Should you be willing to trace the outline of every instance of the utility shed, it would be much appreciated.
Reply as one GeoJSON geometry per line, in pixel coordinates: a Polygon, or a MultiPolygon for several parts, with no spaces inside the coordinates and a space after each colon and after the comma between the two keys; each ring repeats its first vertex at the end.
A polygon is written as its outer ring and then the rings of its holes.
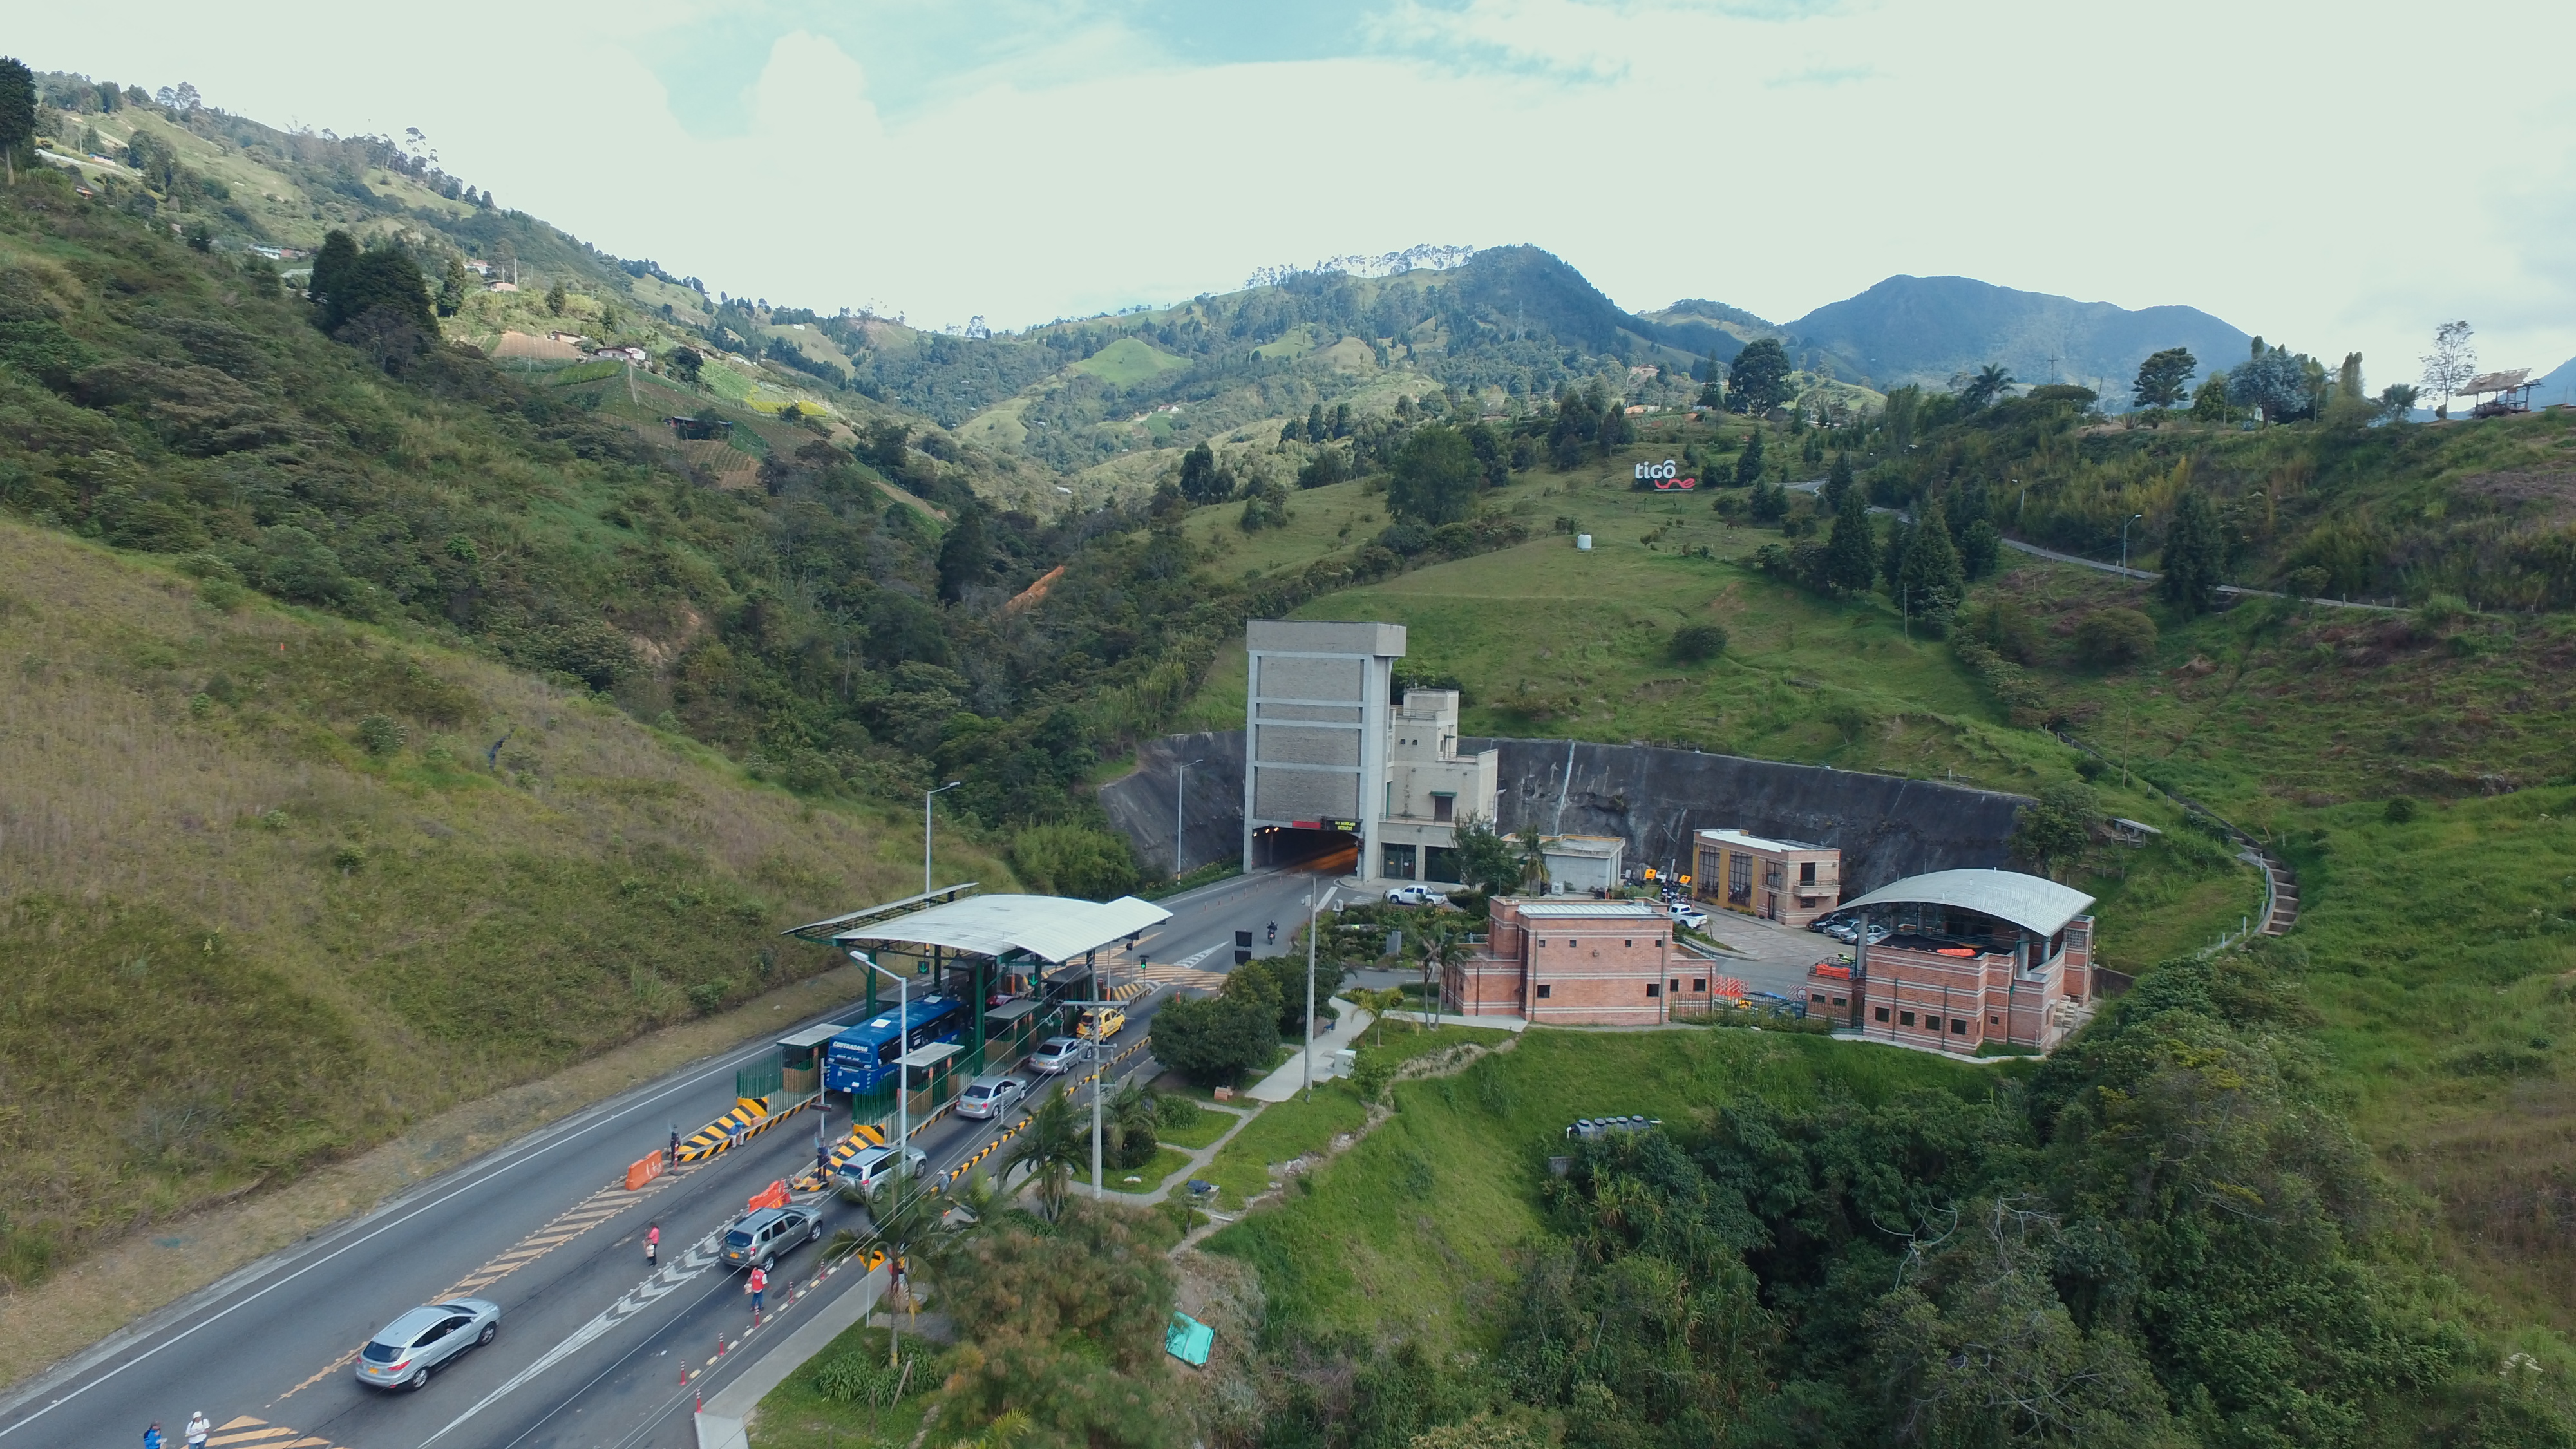
{"type": "Polygon", "coordinates": [[[1625,841],[1618,836],[1564,835],[1543,839],[1541,849],[1550,894],[1587,895],[1617,889],[1623,878],[1625,841]]]}

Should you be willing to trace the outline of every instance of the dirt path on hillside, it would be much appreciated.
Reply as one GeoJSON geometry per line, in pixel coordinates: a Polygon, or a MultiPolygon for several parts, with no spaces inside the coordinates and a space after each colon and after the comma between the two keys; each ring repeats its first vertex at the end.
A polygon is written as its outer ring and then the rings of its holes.
{"type": "Polygon", "coordinates": [[[697,1061],[758,1040],[766,1033],[852,1000],[866,990],[859,967],[845,966],[753,1000],[732,1012],[675,1026],[612,1050],[565,1072],[458,1106],[355,1158],[325,1166],[281,1187],[150,1226],[63,1270],[33,1289],[0,1297],[0,1389],[11,1387],[148,1314],[335,1223],[370,1210],[397,1194],[552,1122],[697,1061]]]}

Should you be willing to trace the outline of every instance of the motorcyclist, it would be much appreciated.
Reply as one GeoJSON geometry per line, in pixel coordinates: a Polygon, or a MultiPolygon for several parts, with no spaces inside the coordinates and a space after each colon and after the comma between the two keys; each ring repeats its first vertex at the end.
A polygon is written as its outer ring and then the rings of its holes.
{"type": "Polygon", "coordinates": [[[1266,937],[1267,943],[1275,943],[1277,931],[1277,924],[1275,920],[1268,923],[1266,937]]]}

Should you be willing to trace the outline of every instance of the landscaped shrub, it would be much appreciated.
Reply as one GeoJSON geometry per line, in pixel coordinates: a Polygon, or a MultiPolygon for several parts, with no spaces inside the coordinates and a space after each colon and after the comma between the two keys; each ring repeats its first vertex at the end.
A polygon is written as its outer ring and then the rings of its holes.
{"type": "Polygon", "coordinates": [[[1669,640],[1668,651],[1673,660],[1688,663],[1704,662],[1723,653],[1728,643],[1728,636],[1723,627],[1710,623],[1684,625],[1675,631],[1669,640]]]}
{"type": "Polygon", "coordinates": [[[2159,638],[2154,622],[2138,610],[2122,607],[2111,607],[2092,611],[2078,623],[2073,638],[2078,657],[2087,663],[2106,668],[2135,662],[2151,655],[2159,638]]]}

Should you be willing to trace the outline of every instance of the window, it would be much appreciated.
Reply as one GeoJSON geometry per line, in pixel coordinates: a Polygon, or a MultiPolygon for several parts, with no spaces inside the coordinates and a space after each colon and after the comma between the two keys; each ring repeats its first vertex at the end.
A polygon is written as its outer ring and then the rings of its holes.
{"type": "Polygon", "coordinates": [[[1822,1004],[1826,999],[1824,993],[1811,993],[1811,1000],[1818,1004],[1822,1004]]]}
{"type": "Polygon", "coordinates": [[[1726,855],[1727,869],[1726,900],[1731,904],[1749,906],[1751,901],[1751,873],[1752,857],[1729,851],[1726,855]]]}
{"type": "Polygon", "coordinates": [[[1536,988],[1536,998],[1541,999],[1550,999],[1552,988],[1550,984],[1541,983],[1536,988]]]}
{"type": "Polygon", "coordinates": [[[1645,993],[1648,998],[1658,998],[1660,994],[1660,987],[1658,983],[1647,983],[1645,987],[1645,993]]]}
{"type": "Polygon", "coordinates": [[[1899,1013],[1899,1025],[1910,1026],[1916,1025],[1915,1014],[1911,1011],[1904,1011],[1899,1013]]]}
{"type": "Polygon", "coordinates": [[[1889,1008],[1882,1006],[1874,1009],[1874,1020],[1884,1023],[1889,1020],[1889,1008]]]}
{"type": "Polygon", "coordinates": [[[1933,1032],[1938,1033],[1942,1027],[1942,1019],[1938,1015],[1926,1014],[1924,1018],[1924,1027],[1933,1032]]]}
{"type": "Polygon", "coordinates": [[[1535,941],[1535,946],[1542,949],[1546,947],[1547,943],[1544,939],[1539,939],[1535,941]]]}
{"type": "Polygon", "coordinates": [[[1989,1026],[1996,1026],[2000,1025],[2000,1017],[1990,1016],[1989,1021],[1989,1026]]]}
{"type": "Polygon", "coordinates": [[[1847,1005],[1847,998],[1840,996],[1831,997],[1831,1005],[1838,1007],[1843,1007],[1847,1005]]]}
{"type": "Polygon", "coordinates": [[[1435,791],[1432,795],[1433,819],[1437,822],[1451,822],[1454,818],[1455,794],[1435,791]]]}
{"type": "Polygon", "coordinates": [[[1678,993],[1681,989],[1681,983],[1679,978],[1674,978],[1670,983],[1670,989],[1674,992],[1678,993]]]}
{"type": "Polygon", "coordinates": [[[1696,993],[1705,992],[1707,988],[1706,978],[1692,978],[1692,991],[1696,993]]]}
{"type": "Polygon", "coordinates": [[[1784,863],[1766,860],[1763,864],[1763,884],[1766,889],[1776,890],[1784,884],[1785,878],[1784,863]]]}
{"type": "Polygon", "coordinates": [[[1623,945],[1628,948],[1634,948],[1634,939],[1628,939],[1623,941],[1623,945]]]}
{"type": "Polygon", "coordinates": [[[1812,861],[1800,862],[1800,871],[1799,884],[1804,885],[1812,885],[1817,883],[1817,863],[1812,861]]]}
{"type": "Polygon", "coordinates": [[[1953,1017],[1951,1021],[1950,1028],[1952,1034],[1962,1036],[1966,1035],[1966,1028],[1968,1024],[1964,1018],[1953,1017]]]}

